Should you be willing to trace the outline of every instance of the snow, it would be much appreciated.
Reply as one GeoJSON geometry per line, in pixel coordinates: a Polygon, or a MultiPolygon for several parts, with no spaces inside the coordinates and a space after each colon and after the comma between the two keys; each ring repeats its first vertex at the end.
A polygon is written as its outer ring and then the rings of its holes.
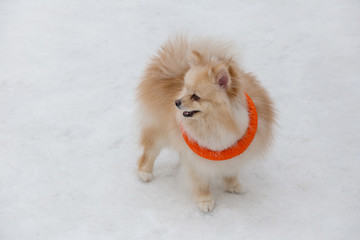
{"type": "Polygon", "coordinates": [[[360,2],[348,0],[290,1],[183,1],[57,0],[2,0],[0,4],[0,240],[35,239],[305,239],[357,239],[360,235],[360,124],[360,30],[360,2]],[[275,143],[264,160],[250,165],[239,176],[247,192],[242,195],[225,194],[219,182],[214,185],[213,192],[217,202],[213,214],[203,214],[196,207],[187,191],[183,188],[176,153],[164,150],[156,163],[153,183],[141,183],[136,177],[136,162],[142,150],[136,145],[138,132],[134,123],[134,91],[142,71],[150,57],[168,36],[179,31],[215,36],[235,42],[241,49],[244,68],[255,73],[274,98],[278,112],[278,124],[275,143]]]}

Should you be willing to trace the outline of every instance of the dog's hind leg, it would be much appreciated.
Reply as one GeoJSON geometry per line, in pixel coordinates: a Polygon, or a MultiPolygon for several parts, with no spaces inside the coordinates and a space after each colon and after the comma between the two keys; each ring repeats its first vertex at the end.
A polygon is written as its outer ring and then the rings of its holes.
{"type": "Polygon", "coordinates": [[[141,144],[143,147],[143,153],[141,157],[139,158],[138,163],[138,175],[140,179],[144,182],[148,182],[152,180],[153,176],[153,167],[155,159],[156,159],[160,152],[162,147],[159,143],[159,138],[160,138],[158,129],[152,128],[143,129],[143,130],[141,134],[141,144]]]}
{"type": "Polygon", "coordinates": [[[230,193],[240,194],[245,192],[244,191],[241,184],[238,180],[237,176],[232,176],[230,177],[224,177],[223,180],[225,184],[225,190],[230,193]]]}

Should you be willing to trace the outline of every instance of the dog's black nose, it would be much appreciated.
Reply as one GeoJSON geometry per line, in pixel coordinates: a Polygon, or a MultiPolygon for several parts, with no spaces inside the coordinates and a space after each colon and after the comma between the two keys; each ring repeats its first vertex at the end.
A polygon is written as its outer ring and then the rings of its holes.
{"type": "Polygon", "coordinates": [[[181,104],[181,100],[179,99],[175,101],[175,103],[176,107],[180,108],[181,104]]]}

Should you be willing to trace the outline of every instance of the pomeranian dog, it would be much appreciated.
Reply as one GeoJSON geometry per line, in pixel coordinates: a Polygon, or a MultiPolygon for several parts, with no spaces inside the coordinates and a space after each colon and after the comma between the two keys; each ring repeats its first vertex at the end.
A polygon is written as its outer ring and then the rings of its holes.
{"type": "Polygon", "coordinates": [[[137,90],[138,111],[141,129],[140,142],[143,148],[143,153],[138,162],[138,177],[145,182],[151,181],[154,162],[161,150],[165,147],[169,147],[177,151],[191,183],[193,195],[199,208],[205,212],[211,212],[215,205],[210,190],[210,181],[215,177],[223,180],[226,191],[232,193],[242,193],[242,187],[237,177],[240,168],[244,163],[265,152],[271,142],[274,117],[273,103],[268,94],[252,74],[244,72],[236,59],[236,50],[229,44],[223,42],[200,38],[179,35],[169,39],[152,59],[145,71],[137,90]]]}

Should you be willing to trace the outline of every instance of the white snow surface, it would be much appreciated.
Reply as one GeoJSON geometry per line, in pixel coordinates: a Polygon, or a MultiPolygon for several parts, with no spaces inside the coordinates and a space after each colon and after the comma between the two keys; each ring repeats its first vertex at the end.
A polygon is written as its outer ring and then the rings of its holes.
{"type": "Polygon", "coordinates": [[[359,239],[360,234],[360,2],[355,0],[280,1],[210,1],[64,0],[1,0],[0,5],[0,240],[98,239],[359,239]],[[215,36],[226,41],[232,41],[240,48],[244,70],[255,73],[274,98],[278,115],[278,124],[274,145],[263,160],[254,162],[238,175],[247,192],[242,195],[227,194],[219,182],[214,183],[212,190],[217,203],[213,214],[204,214],[198,210],[189,193],[184,189],[176,153],[168,150],[163,151],[155,165],[153,183],[141,183],[136,176],[136,162],[142,151],[137,144],[138,130],[134,123],[134,91],[143,70],[150,58],[167,37],[178,32],[215,36]]]}

